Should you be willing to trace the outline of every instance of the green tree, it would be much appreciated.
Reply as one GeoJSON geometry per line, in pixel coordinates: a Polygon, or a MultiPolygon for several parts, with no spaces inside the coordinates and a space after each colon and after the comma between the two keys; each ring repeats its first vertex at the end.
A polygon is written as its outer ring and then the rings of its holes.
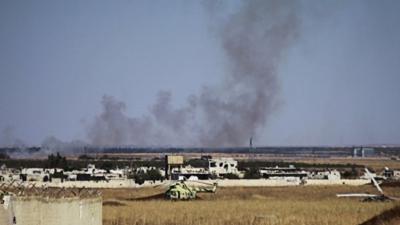
{"type": "Polygon", "coordinates": [[[48,156],[47,165],[48,168],[60,168],[67,169],[68,167],[68,163],[66,157],[61,156],[60,153],[57,152],[56,155],[51,154],[48,156]]]}
{"type": "Polygon", "coordinates": [[[111,161],[103,161],[100,166],[100,168],[105,170],[110,171],[111,169],[115,168],[115,166],[113,162],[111,161]]]}
{"type": "Polygon", "coordinates": [[[223,175],[223,178],[230,179],[239,179],[239,176],[235,174],[231,173],[230,173],[223,175]]]}
{"type": "Polygon", "coordinates": [[[147,180],[152,180],[154,182],[157,180],[163,180],[163,176],[160,174],[159,170],[155,169],[151,169],[147,171],[147,180]]]}
{"type": "Polygon", "coordinates": [[[10,158],[8,154],[4,153],[0,153],[0,159],[9,159],[10,158]]]}
{"type": "Polygon", "coordinates": [[[145,172],[141,170],[136,172],[133,176],[133,178],[137,184],[142,184],[146,181],[150,180],[154,182],[157,180],[162,180],[165,178],[160,174],[159,170],[155,169],[151,169],[146,172],[145,172]]]}
{"type": "Polygon", "coordinates": [[[257,179],[261,178],[261,175],[258,168],[254,167],[251,167],[247,170],[246,171],[244,177],[246,179],[257,179]]]}

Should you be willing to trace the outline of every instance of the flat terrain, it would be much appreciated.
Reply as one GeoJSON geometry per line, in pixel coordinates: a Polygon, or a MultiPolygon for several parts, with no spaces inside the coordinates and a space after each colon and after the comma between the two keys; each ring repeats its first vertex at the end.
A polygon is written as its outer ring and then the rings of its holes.
{"type": "MultiPolygon", "coordinates": [[[[376,193],[375,189],[369,185],[356,187],[344,186],[309,186],[287,187],[243,188],[238,187],[230,188],[219,188],[215,194],[201,194],[201,200],[174,202],[160,199],[156,200],[137,201],[133,199],[161,193],[165,190],[160,188],[129,189],[109,189],[103,190],[104,205],[103,210],[103,225],[126,225],[130,224],[141,225],[186,225],[227,225],[240,224],[247,225],[251,224],[302,225],[354,225],[362,223],[388,209],[400,204],[393,202],[375,202],[369,203],[361,202],[357,199],[337,199],[335,193],[360,192],[376,193]]],[[[391,195],[400,196],[400,187],[385,187],[384,190],[391,195]]]]}

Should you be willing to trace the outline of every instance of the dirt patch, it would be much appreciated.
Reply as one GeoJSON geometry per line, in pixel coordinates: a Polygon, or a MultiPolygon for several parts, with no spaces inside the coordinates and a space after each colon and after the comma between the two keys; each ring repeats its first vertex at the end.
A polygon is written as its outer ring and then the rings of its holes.
{"type": "Polygon", "coordinates": [[[126,198],[123,200],[130,201],[142,201],[159,200],[164,200],[165,198],[165,194],[163,193],[158,193],[160,194],[156,194],[147,196],[132,198],[126,198]]]}
{"type": "Polygon", "coordinates": [[[103,206],[124,206],[127,205],[119,201],[113,200],[108,200],[103,202],[103,206]]]}
{"type": "Polygon", "coordinates": [[[400,181],[386,181],[384,182],[379,186],[384,187],[400,187],[400,181]]]}
{"type": "Polygon", "coordinates": [[[376,216],[360,224],[361,225],[396,225],[400,224],[400,205],[397,206],[391,209],[387,210],[376,216]]]}

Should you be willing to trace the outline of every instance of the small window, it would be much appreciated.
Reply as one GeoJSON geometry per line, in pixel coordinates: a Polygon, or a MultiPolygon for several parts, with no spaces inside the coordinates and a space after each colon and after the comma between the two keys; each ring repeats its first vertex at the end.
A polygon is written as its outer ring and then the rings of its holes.
{"type": "Polygon", "coordinates": [[[215,162],[211,162],[210,165],[210,167],[216,167],[216,163],[215,162]]]}
{"type": "Polygon", "coordinates": [[[223,163],[221,162],[219,165],[219,167],[223,167],[223,163]]]}

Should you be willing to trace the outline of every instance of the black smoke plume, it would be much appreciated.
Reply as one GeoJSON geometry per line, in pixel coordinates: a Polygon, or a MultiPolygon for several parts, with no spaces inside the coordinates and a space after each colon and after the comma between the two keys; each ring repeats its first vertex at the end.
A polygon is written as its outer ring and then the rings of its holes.
{"type": "Polygon", "coordinates": [[[171,92],[160,92],[156,103],[150,107],[149,114],[139,118],[128,117],[125,112],[126,105],[110,96],[104,96],[102,100],[103,112],[95,118],[88,128],[88,137],[93,145],[143,145],[147,146],[160,145],[221,146],[242,146],[247,144],[250,137],[255,137],[268,123],[269,116],[276,109],[279,90],[278,67],[285,52],[298,34],[299,21],[295,2],[283,0],[268,1],[264,0],[243,1],[239,10],[231,14],[223,21],[213,21],[219,23],[217,33],[229,64],[226,75],[220,85],[203,87],[199,95],[189,97],[188,102],[185,107],[177,109],[171,105],[171,92]]]}

